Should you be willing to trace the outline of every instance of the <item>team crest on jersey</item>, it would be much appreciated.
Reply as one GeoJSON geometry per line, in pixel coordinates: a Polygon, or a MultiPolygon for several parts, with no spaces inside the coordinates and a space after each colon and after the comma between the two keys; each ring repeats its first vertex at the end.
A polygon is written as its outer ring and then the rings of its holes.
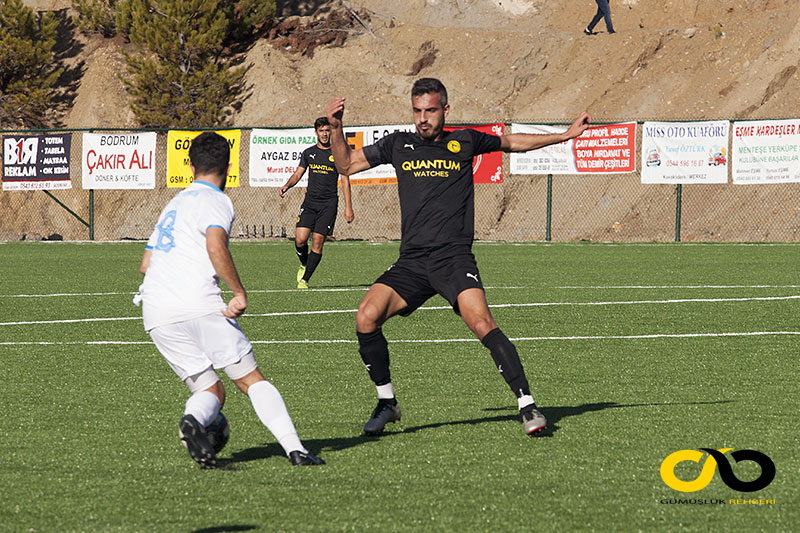
{"type": "Polygon", "coordinates": [[[452,140],[448,142],[447,146],[448,150],[454,153],[458,153],[460,151],[461,147],[459,142],[455,140],[452,140]]]}
{"type": "Polygon", "coordinates": [[[329,157],[329,161],[334,162],[334,158],[333,155],[330,155],[329,157]]]}

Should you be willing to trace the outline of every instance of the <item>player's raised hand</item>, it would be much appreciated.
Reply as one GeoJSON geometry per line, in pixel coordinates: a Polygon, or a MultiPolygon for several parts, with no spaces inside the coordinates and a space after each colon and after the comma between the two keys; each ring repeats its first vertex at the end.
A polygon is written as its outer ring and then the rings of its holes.
{"type": "Polygon", "coordinates": [[[338,128],[342,126],[342,121],[345,104],[345,97],[337,97],[331,100],[327,107],[326,112],[331,128],[338,128]]]}
{"type": "Polygon", "coordinates": [[[227,309],[222,311],[222,314],[228,318],[237,318],[244,314],[247,307],[247,303],[246,296],[242,294],[235,295],[228,303],[227,309]]]}
{"type": "Polygon", "coordinates": [[[566,133],[567,133],[569,139],[575,138],[579,136],[588,128],[591,121],[590,115],[585,111],[579,115],[568,129],[566,133]]]}

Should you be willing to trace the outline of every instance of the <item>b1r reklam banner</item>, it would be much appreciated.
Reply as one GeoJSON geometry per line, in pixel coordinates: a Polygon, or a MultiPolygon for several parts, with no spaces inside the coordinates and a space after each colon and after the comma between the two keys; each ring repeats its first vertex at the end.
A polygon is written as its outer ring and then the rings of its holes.
{"type": "Polygon", "coordinates": [[[647,122],[643,123],[641,183],[646,184],[681,184],[698,183],[715,184],[728,183],[729,156],[728,158],[729,121],[705,121],[703,122],[647,122]]]}
{"type": "Polygon", "coordinates": [[[82,153],[82,185],[84,189],[155,189],[155,171],[156,133],[150,131],[144,133],[123,133],[119,134],[101,133],[84,133],[82,153]]]}
{"type": "Polygon", "coordinates": [[[71,134],[66,134],[56,135],[9,136],[3,137],[3,161],[2,190],[36,190],[71,189],[71,184],[69,166],[71,151],[71,134]]]}

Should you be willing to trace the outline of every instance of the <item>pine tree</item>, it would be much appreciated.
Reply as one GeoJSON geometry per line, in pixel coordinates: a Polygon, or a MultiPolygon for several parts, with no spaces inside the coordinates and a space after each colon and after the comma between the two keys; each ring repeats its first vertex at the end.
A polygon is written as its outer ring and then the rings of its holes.
{"type": "Polygon", "coordinates": [[[126,8],[130,14],[130,40],[140,48],[140,55],[126,54],[126,61],[131,78],[123,80],[133,98],[131,107],[141,124],[158,127],[179,126],[213,126],[223,124],[225,107],[233,103],[244,74],[243,67],[233,68],[220,58],[224,41],[232,29],[231,3],[218,0],[128,0],[126,8]]]}
{"type": "Polygon", "coordinates": [[[56,40],[57,21],[51,13],[34,15],[33,10],[23,5],[21,0],[0,0],[0,125],[20,127],[41,127],[46,125],[46,112],[52,106],[53,88],[61,73],[61,69],[55,68],[53,50],[56,40]]]}
{"type": "Polygon", "coordinates": [[[75,20],[75,24],[85,33],[99,33],[106,37],[113,37],[117,32],[117,13],[123,9],[122,4],[125,4],[127,0],[71,0],[72,7],[77,13],[75,20]]]}

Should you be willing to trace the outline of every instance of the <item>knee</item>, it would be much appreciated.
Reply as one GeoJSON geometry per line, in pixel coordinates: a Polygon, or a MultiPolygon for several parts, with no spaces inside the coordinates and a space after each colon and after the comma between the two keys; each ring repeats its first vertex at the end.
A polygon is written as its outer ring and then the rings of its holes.
{"type": "Polygon", "coordinates": [[[480,341],[491,331],[498,327],[494,320],[490,317],[481,317],[472,321],[468,325],[470,329],[476,336],[480,341]]]}
{"type": "Polygon", "coordinates": [[[373,306],[363,304],[363,301],[356,312],[356,323],[357,331],[364,333],[369,333],[377,329],[380,325],[376,311],[373,306]]]}

